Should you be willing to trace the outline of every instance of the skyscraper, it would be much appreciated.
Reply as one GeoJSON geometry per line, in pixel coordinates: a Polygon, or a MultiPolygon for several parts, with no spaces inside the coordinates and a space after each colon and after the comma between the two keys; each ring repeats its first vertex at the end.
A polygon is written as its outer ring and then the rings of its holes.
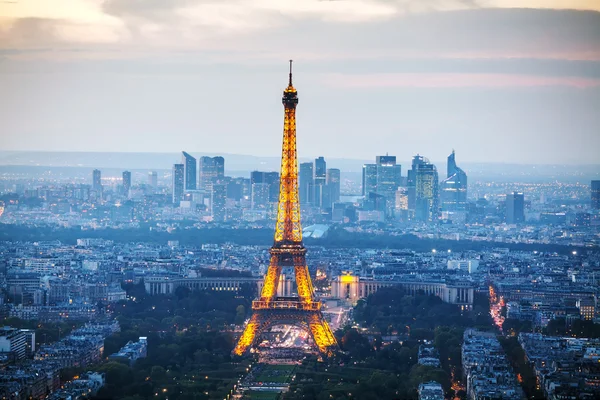
{"type": "Polygon", "coordinates": [[[312,201],[315,206],[322,208],[327,208],[330,204],[328,191],[326,185],[326,162],[324,157],[318,157],[314,162],[314,180],[313,199],[312,201]]]}
{"type": "Polygon", "coordinates": [[[421,157],[415,165],[415,170],[414,174],[415,182],[415,219],[422,222],[434,222],[438,219],[439,197],[439,179],[436,166],[430,163],[428,159],[421,157]]]}
{"type": "Polygon", "coordinates": [[[195,158],[189,154],[184,151],[182,154],[182,163],[184,166],[184,190],[196,190],[197,186],[197,162],[195,158]]]}
{"type": "Polygon", "coordinates": [[[102,191],[101,175],[101,171],[97,169],[94,169],[93,172],[93,176],[92,189],[96,191],[102,191]]]}
{"type": "Polygon", "coordinates": [[[393,210],[395,203],[395,195],[401,183],[401,166],[396,163],[396,157],[387,155],[385,156],[376,156],[377,174],[376,192],[386,198],[388,202],[387,213],[389,216],[393,210]]]}
{"type": "Polygon", "coordinates": [[[122,174],[123,190],[123,194],[125,197],[129,197],[130,190],[131,186],[131,172],[129,171],[124,171],[122,174]]]}
{"type": "Polygon", "coordinates": [[[416,175],[417,169],[419,165],[425,163],[425,158],[417,154],[417,155],[413,157],[411,168],[407,174],[407,188],[408,204],[409,214],[411,214],[411,218],[414,218],[414,215],[416,207],[416,175]]]}
{"type": "Polygon", "coordinates": [[[509,224],[516,224],[525,222],[524,205],[524,194],[522,193],[513,192],[513,193],[506,195],[506,222],[509,224]]]}
{"type": "Polygon", "coordinates": [[[315,159],[314,164],[314,177],[315,185],[327,184],[326,183],[326,163],[325,159],[322,156],[315,159]]]}
{"type": "Polygon", "coordinates": [[[155,171],[150,171],[148,175],[148,183],[151,187],[156,188],[158,185],[157,172],[155,171]]]}
{"type": "Polygon", "coordinates": [[[226,215],[226,208],[227,188],[225,184],[214,183],[210,186],[211,200],[211,214],[213,221],[218,222],[224,222],[226,215]]]}
{"type": "Polygon", "coordinates": [[[184,164],[174,164],[172,171],[172,200],[174,205],[179,206],[179,205],[183,198],[184,192],[184,164]]]}
{"type": "Polygon", "coordinates": [[[340,201],[340,190],[341,174],[339,169],[329,168],[331,169],[327,169],[327,176],[326,178],[327,184],[330,188],[330,192],[331,202],[335,203],[340,201]]]}
{"type": "Polygon", "coordinates": [[[462,212],[467,210],[467,175],[461,168],[457,167],[455,160],[455,153],[453,150],[447,161],[447,178],[441,182],[441,207],[442,211],[455,212],[462,212]]]}
{"type": "Polygon", "coordinates": [[[395,196],[397,190],[401,183],[401,166],[396,163],[396,157],[387,155],[385,156],[376,156],[376,164],[367,164],[363,165],[363,174],[362,178],[363,184],[363,193],[365,200],[375,198],[370,194],[376,194],[386,199],[387,204],[384,210],[387,216],[391,216],[394,210],[395,196]]]}
{"type": "Polygon", "coordinates": [[[219,183],[223,179],[224,175],[224,158],[220,156],[212,157],[203,156],[205,157],[201,157],[199,161],[200,189],[209,190],[212,183],[219,183]]]}
{"type": "Polygon", "coordinates": [[[591,183],[591,206],[592,210],[600,210],[600,180],[593,180],[591,183]]]}
{"type": "Polygon", "coordinates": [[[308,204],[312,203],[314,182],[314,165],[310,162],[300,164],[299,179],[299,190],[300,204],[308,204]]]}
{"type": "Polygon", "coordinates": [[[251,205],[252,209],[267,209],[269,204],[270,198],[270,185],[266,183],[253,183],[252,186],[251,205]]]}
{"type": "Polygon", "coordinates": [[[362,192],[363,196],[367,196],[371,193],[376,193],[377,189],[377,164],[364,164],[362,172],[362,192]]]}
{"type": "Polygon", "coordinates": [[[258,184],[266,184],[268,188],[268,202],[272,202],[274,203],[278,201],[279,191],[279,172],[274,172],[252,171],[251,174],[251,185],[258,184]]]}

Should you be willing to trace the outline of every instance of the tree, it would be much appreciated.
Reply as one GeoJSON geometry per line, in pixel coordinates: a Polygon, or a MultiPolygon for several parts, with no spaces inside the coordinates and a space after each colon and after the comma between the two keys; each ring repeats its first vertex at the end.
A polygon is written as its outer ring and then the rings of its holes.
{"type": "Polygon", "coordinates": [[[234,321],[235,324],[238,325],[243,325],[245,319],[246,313],[245,307],[243,305],[239,305],[236,309],[236,315],[234,321]]]}

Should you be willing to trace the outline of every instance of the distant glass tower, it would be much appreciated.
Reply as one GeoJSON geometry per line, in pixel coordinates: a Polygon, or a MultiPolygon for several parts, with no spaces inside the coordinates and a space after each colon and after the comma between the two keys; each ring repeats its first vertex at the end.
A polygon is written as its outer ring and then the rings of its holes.
{"type": "Polygon", "coordinates": [[[215,183],[210,186],[211,198],[211,212],[212,220],[216,222],[221,222],[225,221],[226,215],[227,186],[224,184],[219,184],[215,183]]]}
{"type": "Polygon", "coordinates": [[[326,181],[326,160],[322,156],[315,159],[314,164],[314,195],[313,204],[321,208],[326,208],[329,201],[329,197],[327,192],[326,181]]]}
{"type": "Polygon", "coordinates": [[[524,205],[524,194],[522,193],[513,192],[513,193],[506,195],[506,223],[511,224],[516,224],[525,222],[524,205]]]}
{"type": "Polygon", "coordinates": [[[416,181],[417,183],[416,175],[417,169],[419,165],[425,163],[425,158],[417,154],[417,155],[413,157],[411,168],[407,173],[407,188],[408,208],[411,218],[414,218],[416,207],[416,181]]]}
{"type": "Polygon", "coordinates": [[[269,204],[270,198],[270,185],[266,183],[253,183],[252,186],[251,204],[251,208],[255,210],[262,209],[267,209],[269,204]]]}
{"type": "Polygon", "coordinates": [[[313,199],[314,179],[314,165],[310,162],[305,163],[301,163],[299,170],[299,192],[300,204],[311,204],[313,199]]]}
{"type": "Polygon", "coordinates": [[[366,197],[371,193],[377,193],[377,164],[364,164],[362,172],[362,195],[366,197]]]}
{"type": "Polygon", "coordinates": [[[442,211],[457,212],[466,211],[467,207],[467,175],[461,168],[457,167],[455,160],[455,153],[453,150],[447,161],[447,178],[441,182],[441,207],[442,211]]]}
{"type": "Polygon", "coordinates": [[[268,194],[267,202],[272,202],[274,203],[278,201],[279,191],[279,172],[274,172],[252,171],[250,179],[251,185],[258,184],[267,184],[268,194]]]}
{"type": "Polygon", "coordinates": [[[129,197],[131,185],[131,172],[129,171],[124,171],[122,174],[123,190],[123,194],[125,197],[129,197]]]}
{"type": "Polygon", "coordinates": [[[383,210],[388,217],[392,215],[394,209],[396,192],[401,183],[401,166],[396,163],[396,157],[387,155],[385,156],[376,156],[376,164],[367,164],[363,165],[363,174],[362,178],[363,184],[363,195],[366,200],[374,198],[371,194],[376,194],[385,198],[387,204],[383,210]]]}
{"type": "Polygon", "coordinates": [[[93,171],[93,176],[92,189],[96,191],[102,191],[101,175],[101,171],[97,169],[96,169],[94,170],[93,171]]]}
{"type": "Polygon", "coordinates": [[[205,156],[200,158],[199,166],[200,184],[200,189],[209,190],[212,183],[219,183],[224,177],[224,166],[225,162],[223,157],[219,156],[215,157],[209,157],[205,156]]]}
{"type": "Polygon", "coordinates": [[[148,175],[148,183],[152,188],[156,188],[158,185],[158,181],[157,172],[155,171],[151,171],[148,175]]]}
{"type": "Polygon", "coordinates": [[[172,201],[174,205],[178,206],[183,199],[184,191],[184,164],[174,164],[172,172],[172,201]]]}
{"type": "Polygon", "coordinates": [[[600,180],[595,180],[591,181],[591,206],[592,210],[600,210],[600,180]]]}
{"type": "Polygon", "coordinates": [[[395,204],[395,195],[401,183],[401,165],[396,164],[396,157],[387,155],[385,156],[376,156],[377,172],[377,185],[376,189],[377,193],[385,197],[387,201],[386,213],[389,217],[393,212],[395,204]]]}
{"type": "Polygon", "coordinates": [[[416,163],[412,160],[415,167],[414,173],[415,185],[415,220],[423,222],[434,222],[438,220],[439,204],[439,179],[437,169],[428,159],[421,157],[416,163]]]}
{"type": "Polygon", "coordinates": [[[341,173],[339,169],[331,168],[327,170],[326,182],[330,189],[330,199],[332,203],[340,202],[340,193],[341,173]]]}
{"type": "Polygon", "coordinates": [[[189,154],[184,151],[182,154],[182,163],[184,166],[184,190],[197,190],[197,162],[195,158],[189,154]]]}

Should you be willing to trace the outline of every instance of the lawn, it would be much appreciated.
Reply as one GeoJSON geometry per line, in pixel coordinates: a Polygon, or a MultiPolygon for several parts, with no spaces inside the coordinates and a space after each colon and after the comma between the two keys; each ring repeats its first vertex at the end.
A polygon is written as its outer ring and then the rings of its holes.
{"type": "Polygon", "coordinates": [[[275,400],[279,399],[280,393],[276,392],[260,391],[249,391],[245,393],[249,398],[251,400],[275,400]]]}
{"type": "Polygon", "coordinates": [[[272,383],[289,383],[292,375],[295,369],[295,365],[266,365],[259,375],[256,377],[255,382],[272,383]]]}

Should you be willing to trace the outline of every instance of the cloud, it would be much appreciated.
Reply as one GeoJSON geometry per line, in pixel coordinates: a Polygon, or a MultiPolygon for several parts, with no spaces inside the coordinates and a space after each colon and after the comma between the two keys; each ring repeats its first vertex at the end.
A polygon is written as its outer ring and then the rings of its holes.
{"type": "Polygon", "coordinates": [[[482,73],[398,73],[396,74],[368,74],[364,75],[350,74],[334,74],[325,76],[321,81],[326,85],[336,88],[367,88],[371,89],[386,88],[468,88],[472,87],[487,88],[527,88],[548,86],[577,88],[581,89],[600,88],[600,79],[565,76],[537,76],[517,74],[482,73]]]}

